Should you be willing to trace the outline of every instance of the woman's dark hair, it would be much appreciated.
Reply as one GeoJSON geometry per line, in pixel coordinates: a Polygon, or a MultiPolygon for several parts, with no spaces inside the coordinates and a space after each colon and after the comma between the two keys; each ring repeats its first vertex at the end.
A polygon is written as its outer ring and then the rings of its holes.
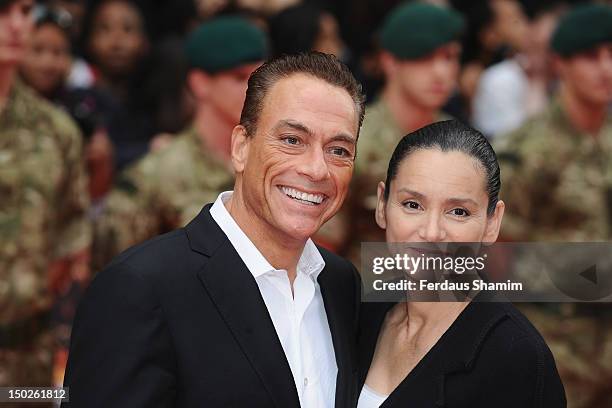
{"type": "Polygon", "coordinates": [[[497,204],[501,185],[499,164],[494,150],[482,133],[456,120],[449,120],[431,124],[403,137],[393,152],[388,168],[384,194],[385,201],[389,199],[390,184],[396,178],[398,170],[402,162],[412,153],[419,150],[437,149],[443,152],[455,151],[464,153],[476,160],[485,172],[486,183],[485,187],[488,195],[487,215],[492,215],[497,204]]]}

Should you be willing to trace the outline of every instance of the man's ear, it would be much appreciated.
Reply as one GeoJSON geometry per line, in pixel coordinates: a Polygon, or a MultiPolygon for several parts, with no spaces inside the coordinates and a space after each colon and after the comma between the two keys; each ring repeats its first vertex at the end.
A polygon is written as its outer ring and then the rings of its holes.
{"type": "Polygon", "coordinates": [[[189,88],[194,96],[198,100],[206,99],[208,95],[210,87],[211,79],[210,75],[203,71],[199,69],[193,69],[188,72],[187,80],[189,88]]]}
{"type": "Polygon", "coordinates": [[[241,125],[237,125],[232,129],[231,144],[231,158],[235,173],[238,174],[243,172],[247,161],[250,144],[250,140],[253,136],[248,136],[246,128],[241,125]]]}
{"type": "Polygon", "coordinates": [[[384,197],[385,187],[385,183],[381,181],[378,185],[377,190],[377,204],[375,212],[375,218],[376,222],[381,229],[386,229],[386,223],[385,208],[386,202],[384,197]]]}
{"type": "Polygon", "coordinates": [[[482,241],[486,243],[494,243],[498,238],[505,209],[505,203],[500,200],[497,203],[493,214],[487,218],[487,223],[486,227],[485,234],[482,241]]]}

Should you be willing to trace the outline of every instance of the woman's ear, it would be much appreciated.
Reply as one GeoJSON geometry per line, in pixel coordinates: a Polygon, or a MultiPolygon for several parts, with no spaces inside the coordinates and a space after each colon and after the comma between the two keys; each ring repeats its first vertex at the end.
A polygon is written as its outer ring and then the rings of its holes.
{"type": "Polygon", "coordinates": [[[231,158],[235,173],[238,174],[243,172],[245,167],[248,155],[250,143],[250,138],[248,135],[245,127],[241,125],[237,125],[232,129],[231,144],[231,158]]]}
{"type": "Polygon", "coordinates": [[[376,222],[381,229],[386,229],[386,224],[385,209],[386,201],[384,196],[385,192],[385,183],[381,181],[377,187],[377,204],[375,214],[375,218],[376,222]]]}
{"type": "Polygon", "coordinates": [[[487,218],[487,223],[484,237],[483,238],[483,242],[488,243],[494,243],[498,238],[505,209],[505,203],[500,200],[497,203],[493,214],[487,218]]]}

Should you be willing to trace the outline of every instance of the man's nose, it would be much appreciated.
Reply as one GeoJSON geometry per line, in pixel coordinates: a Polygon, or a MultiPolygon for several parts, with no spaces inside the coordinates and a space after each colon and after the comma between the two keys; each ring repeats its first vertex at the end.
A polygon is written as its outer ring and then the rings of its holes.
{"type": "Polygon", "coordinates": [[[329,169],[324,152],[320,147],[310,146],[307,153],[300,157],[300,163],[298,169],[298,173],[302,174],[313,181],[318,181],[323,180],[329,177],[329,169]]]}

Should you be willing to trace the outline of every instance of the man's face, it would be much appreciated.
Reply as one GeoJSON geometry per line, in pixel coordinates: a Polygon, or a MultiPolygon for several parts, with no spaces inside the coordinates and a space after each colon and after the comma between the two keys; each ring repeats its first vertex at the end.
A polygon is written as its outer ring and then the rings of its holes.
{"type": "Polygon", "coordinates": [[[605,106],[612,101],[612,43],[606,43],[588,51],[579,53],[567,58],[559,58],[560,76],[564,85],[568,87],[572,94],[583,102],[598,107],[605,106]]]}
{"type": "Polygon", "coordinates": [[[238,67],[211,75],[205,89],[207,101],[218,115],[233,126],[239,123],[241,112],[245,99],[249,76],[262,62],[256,62],[242,65],[238,67]]]}
{"type": "Polygon", "coordinates": [[[438,110],[445,104],[456,85],[459,68],[460,47],[458,43],[453,42],[438,48],[430,54],[422,58],[414,60],[398,60],[393,58],[392,67],[387,70],[391,86],[398,86],[404,97],[414,105],[427,110],[438,110]]]}
{"type": "Polygon", "coordinates": [[[108,75],[121,75],[131,73],[138,61],[146,52],[148,47],[142,19],[138,11],[134,6],[123,0],[111,0],[106,2],[99,8],[93,21],[90,42],[90,50],[100,68],[108,75]]]}
{"type": "Polygon", "coordinates": [[[338,211],[346,195],[353,169],[358,125],[356,106],[351,97],[344,89],[329,84],[322,80],[302,74],[295,74],[273,85],[265,98],[255,134],[248,137],[245,147],[243,168],[236,168],[244,201],[255,225],[268,231],[269,235],[281,237],[288,242],[304,241],[310,237],[330,218],[338,211]]]}
{"type": "Polygon", "coordinates": [[[33,0],[16,0],[1,8],[0,9],[0,66],[4,66],[9,65],[13,66],[18,64],[22,60],[33,24],[31,13],[34,4],[33,0]]]}
{"type": "Polygon", "coordinates": [[[69,71],[71,62],[69,38],[60,28],[52,24],[45,24],[35,29],[32,35],[27,52],[20,69],[22,75],[27,83],[43,95],[48,95],[57,89],[63,82],[67,76],[69,71]]]}

